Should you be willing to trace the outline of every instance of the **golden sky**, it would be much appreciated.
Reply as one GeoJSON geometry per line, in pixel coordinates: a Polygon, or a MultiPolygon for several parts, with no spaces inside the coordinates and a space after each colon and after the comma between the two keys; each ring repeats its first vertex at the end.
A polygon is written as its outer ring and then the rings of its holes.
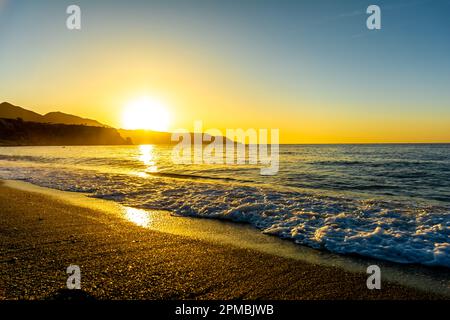
{"type": "Polygon", "coordinates": [[[170,6],[155,1],[152,6],[141,2],[131,8],[114,1],[107,10],[97,3],[79,0],[84,19],[81,31],[70,31],[65,28],[65,3],[43,2],[39,5],[27,2],[16,3],[7,1],[0,10],[0,99],[41,113],[60,111],[94,119],[115,127],[122,127],[124,110],[130,102],[145,96],[160,101],[170,115],[169,129],[185,128],[192,131],[194,120],[202,120],[205,129],[248,128],[279,128],[282,143],[450,142],[450,66],[449,45],[439,37],[444,36],[438,15],[417,35],[405,34],[404,19],[408,12],[398,12],[400,20],[375,35],[366,30],[364,16],[346,16],[341,13],[354,12],[358,2],[351,1],[343,7],[331,6],[330,10],[320,11],[311,4],[292,3],[286,7],[259,7],[256,11],[252,4],[237,6],[216,3],[200,8],[178,4],[170,6]],[[288,6],[308,6],[294,11],[288,6]]]}

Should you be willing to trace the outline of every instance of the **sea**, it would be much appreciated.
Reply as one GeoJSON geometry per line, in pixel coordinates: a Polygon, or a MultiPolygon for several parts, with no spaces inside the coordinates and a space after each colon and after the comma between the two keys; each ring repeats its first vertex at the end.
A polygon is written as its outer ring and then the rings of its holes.
{"type": "Polygon", "coordinates": [[[111,200],[132,208],[169,211],[176,216],[227,220],[232,222],[249,224],[263,233],[290,240],[300,245],[345,255],[354,255],[390,261],[403,264],[415,264],[431,266],[450,267],[450,144],[366,144],[360,145],[281,145],[279,151],[279,170],[276,175],[266,176],[260,174],[261,165],[249,164],[232,165],[224,164],[175,164],[172,157],[173,147],[166,145],[108,146],[0,147],[0,179],[20,180],[48,188],[84,193],[91,197],[111,200]]]}

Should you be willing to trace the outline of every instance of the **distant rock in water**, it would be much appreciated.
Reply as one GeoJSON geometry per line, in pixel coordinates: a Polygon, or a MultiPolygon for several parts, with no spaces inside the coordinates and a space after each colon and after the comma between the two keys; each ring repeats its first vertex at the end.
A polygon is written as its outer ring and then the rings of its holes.
{"type": "Polygon", "coordinates": [[[29,121],[45,123],[65,124],[84,125],[88,126],[105,127],[109,127],[95,120],[83,118],[78,116],[73,115],[60,112],[51,112],[44,115],[39,114],[35,112],[28,110],[18,106],[13,105],[7,102],[2,102],[4,103],[0,103],[0,118],[15,119],[20,118],[25,121],[29,121]]]}
{"type": "MultiPolygon", "coordinates": [[[[118,131],[121,135],[121,136],[131,140],[135,144],[139,145],[144,144],[178,144],[183,139],[177,138],[179,139],[172,140],[172,133],[168,132],[160,132],[148,130],[134,130],[118,129],[118,131]]],[[[224,146],[228,142],[234,143],[233,141],[225,137],[221,136],[212,136],[205,133],[199,138],[205,146],[213,141],[222,139],[222,143],[224,146]]],[[[191,142],[194,143],[194,133],[189,133],[191,142]]]]}
{"type": "Polygon", "coordinates": [[[56,145],[119,145],[132,144],[130,139],[127,140],[121,137],[118,131],[114,128],[98,127],[82,125],[76,125],[54,124],[24,121],[21,119],[10,119],[0,118],[0,145],[56,145]]]}

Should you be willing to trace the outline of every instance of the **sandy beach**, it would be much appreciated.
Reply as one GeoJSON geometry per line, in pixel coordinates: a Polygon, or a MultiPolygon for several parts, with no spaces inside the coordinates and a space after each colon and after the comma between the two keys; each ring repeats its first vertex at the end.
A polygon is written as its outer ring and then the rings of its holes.
{"type": "Polygon", "coordinates": [[[66,287],[66,268],[72,264],[80,265],[82,275],[82,290],[96,299],[326,299],[436,299],[440,296],[384,281],[382,290],[368,290],[366,286],[367,274],[344,271],[340,268],[322,266],[220,243],[151,230],[139,226],[105,209],[101,210],[92,206],[78,206],[63,199],[40,193],[21,190],[2,185],[0,189],[0,295],[0,299],[53,299],[66,287]]]}

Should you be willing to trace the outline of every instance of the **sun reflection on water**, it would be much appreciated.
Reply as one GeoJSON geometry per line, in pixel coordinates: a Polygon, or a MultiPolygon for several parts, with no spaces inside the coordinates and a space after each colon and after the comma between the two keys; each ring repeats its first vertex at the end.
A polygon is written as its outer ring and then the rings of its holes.
{"type": "Polygon", "coordinates": [[[140,153],[139,160],[143,162],[147,167],[145,172],[157,172],[158,170],[154,160],[154,146],[152,145],[140,145],[139,148],[140,153]]]}
{"type": "Polygon", "coordinates": [[[150,216],[147,211],[139,209],[128,207],[124,207],[125,212],[124,213],[125,218],[129,221],[139,226],[146,227],[150,226],[151,220],[150,216]]]}

